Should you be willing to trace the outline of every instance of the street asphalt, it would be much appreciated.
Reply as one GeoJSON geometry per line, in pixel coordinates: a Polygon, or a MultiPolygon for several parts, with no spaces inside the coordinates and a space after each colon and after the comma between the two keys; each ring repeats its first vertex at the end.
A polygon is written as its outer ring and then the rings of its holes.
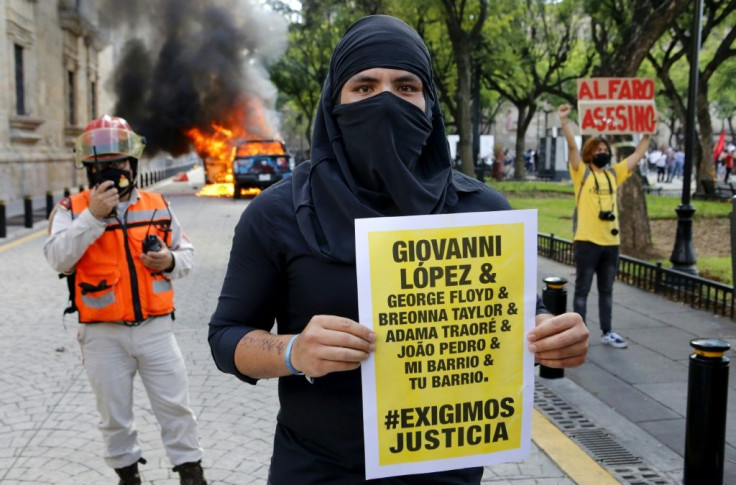
{"type": "MultiPolygon", "coordinates": [[[[589,297],[590,352],[585,366],[566,370],[563,379],[537,379],[531,456],[523,462],[486,467],[483,483],[518,485],[601,484],[596,474],[602,469],[611,483],[682,484],[690,340],[701,337],[719,338],[736,345],[736,322],[616,282],[614,289],[614,329],[630,342],[628,349],[616,349],[599,343],[596,288],[589,297]],[[545,426],[550,422],[563,440],[550,440],[545,426]],[[570,444],[591,463],[571,460],[570,444]]],[[[66,285],[47,264],[41,252],[48,224],[40,219],[28,230],[20,225],[8,226],[6,238],[0,238],[0,345],[4,373],[0,377],[0,483],[7,485],[50,484],[116,484],[114,472],[105,466],[94,401],[81,364],[81,355],[76,339],[76,315],[61,318],[67,301],[66,285]]],[[[277,409],[276,380],[266,380],[253,387],[215,369],[206,339],[208,321],[217,301],[228,258],[234,225],[250,200],[196,197],[189,184],[168,180],[148,189],[164,192],[196,248],[197,266],[189,277],[176,281],[176,335],[187,363],[192,404],[199,420],[205,472],[211,484],[265,484],[277,409]]],[[[147,465],[141,466],[144,483],[176,485],[178,480],[162,448],[157,424],[140,381],[136,380],[135,417],[147,465]]],[[[725,449],[724,484],[736,484],[736,381],[731,371],[725,449]]],[[[567,278],[568,308],[572,308],[574,268],[541,258],[538,265],[539,291],[546,276],[567,278]]]]}

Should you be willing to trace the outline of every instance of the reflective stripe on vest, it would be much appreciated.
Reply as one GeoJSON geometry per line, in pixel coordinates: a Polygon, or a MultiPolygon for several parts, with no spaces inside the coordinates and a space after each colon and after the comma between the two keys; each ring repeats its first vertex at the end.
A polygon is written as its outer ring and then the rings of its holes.
{"type": "MultiPolygon", "coordinates": [[[[139,322],[149,317],[170,314],[174,309],[174,295],[171,281],[159,273],[155,273],[144,265],[140,259],[143,241],[148,234],[156,234],[168,244],[171,220],[171,215],[167,204],[162,195],[138,191],[139,199],[130,205],[122,220],[111,218],[106,219],[107,226],[104,232],[88,249],[76,265],[75,288],[75,302],[79,311],[79,322],[84,323],[109,322],[139,322]]],[[[71,196],[72,217],[76,218],[89,204],[89,190],[71,196]]]]}

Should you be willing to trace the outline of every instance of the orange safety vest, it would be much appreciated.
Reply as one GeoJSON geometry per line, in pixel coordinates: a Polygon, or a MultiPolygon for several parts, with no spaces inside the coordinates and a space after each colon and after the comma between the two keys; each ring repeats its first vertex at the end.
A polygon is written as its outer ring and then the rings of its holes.
{"type": "MultiPolygon", "coordinates": [[[[74,291],[74,302],[79,312],[79,323],[118,322],[137,324],[149,317],[171,314],[174,310],[174,294],[171,281],[160,273],[155,273],[144,265],[140,259],[143,241],[148,234],[158,234],[167,245],[172,217],[163,195],[138,191],[139,199],[129,206],[122,220],[110,218],[104,233],[89,247],[76,265],[74,291]]],[[[89,190],[70,196],[72,218],[78,217],[89,205],[89,190]]]]}

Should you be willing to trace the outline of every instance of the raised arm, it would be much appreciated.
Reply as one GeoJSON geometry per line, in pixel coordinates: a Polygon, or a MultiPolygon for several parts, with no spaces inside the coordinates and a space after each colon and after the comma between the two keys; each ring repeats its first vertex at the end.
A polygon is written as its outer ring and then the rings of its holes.
{"type": "Polygon", "coordinates": [[[647,152],[650,143],[651,135],[649,134],[644,134],[638,144],[635,150],[632,154],[627,157],[625,161],[630,172],[634,170],[638,163],[644,156],[647,152]]]}
{"type": "Polygon", "coordinates": [[[568,160],[574,170],[578,169],[581,160],[578,147],[570,127],[568,118],[572,108],[568,104],[559,105],[557,112],[560,119],[561,125],[568,147],[568,160]]]}

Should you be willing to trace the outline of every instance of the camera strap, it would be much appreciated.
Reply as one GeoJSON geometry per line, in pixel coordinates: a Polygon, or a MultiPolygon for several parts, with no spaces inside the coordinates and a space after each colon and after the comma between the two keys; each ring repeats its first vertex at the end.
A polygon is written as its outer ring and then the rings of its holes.
{"type": "MultiPolygon", "coordinates": [[[[614,198],[613,189],[612,185],[611,180],[606,170],[604,168],[603,172],[606,179],[608,183],[609,189],[609,194],[611,198],[611,207],[610,211],[613,212],[614,208],[614,198]]],[[[603,211],[601,200],[600,186],[599,186],[597,174],[593,173],[594,180],[596,192],[597,198],[598,196],[599,206],[600,210],[603,211]]]]}
{"type": "MultiPolygon", "coordinates": [[[[573,228],[573,238],[577,230],[577,215],[580,198],[584,188],[585,183],[591,173],[591,171],[586,163],[584,165],[584,172],[583,177],[576,195],[576,201],[572,216],[573,228]]],[[[599,190],[599,185],[596,177],[594,175],[594,181],[599,202],[599,207],[601,206],[599,190]]],[[[613,191],[611,181],[606,173],[607,180],[609,184],[609,188],[611,192],[611,196],[613,197],[613,191]]],[[[613,169],[603,169],[604,173],[611,170],[612,175],[615,176],[613,169]]]]}

